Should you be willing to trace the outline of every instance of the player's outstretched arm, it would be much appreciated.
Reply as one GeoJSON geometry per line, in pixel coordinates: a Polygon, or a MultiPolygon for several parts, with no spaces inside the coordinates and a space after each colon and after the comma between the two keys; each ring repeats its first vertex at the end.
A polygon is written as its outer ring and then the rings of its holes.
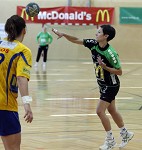
{"type": "Polygon", "coordinates": [[[55,29],[52,29],[52,30],[58,37],[58,39],[62,37],[64,37],[69,41],[73,43],[74,43],[78,44],[83,45],[83,40],[80,39],[76,37],[63,33],[61,33],[55,29]]]}

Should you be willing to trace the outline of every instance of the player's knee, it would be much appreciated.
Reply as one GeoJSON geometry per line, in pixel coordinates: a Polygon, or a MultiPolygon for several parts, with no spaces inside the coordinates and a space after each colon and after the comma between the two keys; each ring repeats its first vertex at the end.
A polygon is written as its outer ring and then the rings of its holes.
{"type": "Polygon", "coordinates": [[[104,115],[104,111],[100,110],[102,109],[97,109],[96,112],[96,114],[100,117],[104,115]]]}

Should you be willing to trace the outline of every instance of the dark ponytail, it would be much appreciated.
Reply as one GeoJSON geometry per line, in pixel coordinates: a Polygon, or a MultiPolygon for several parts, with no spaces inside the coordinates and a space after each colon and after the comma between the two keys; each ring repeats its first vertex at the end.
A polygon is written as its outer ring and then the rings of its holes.
{"type": "Polygon", "coordinates": [[[8,19],[7,20],[5,26],[5,30],[8,35],[8,41],[12,41],[11,42],[15,40],[21,33],[22,31],[26,26],[25,20],[21,17],[17,15],[14,15],[12,16],[8,19]]]}

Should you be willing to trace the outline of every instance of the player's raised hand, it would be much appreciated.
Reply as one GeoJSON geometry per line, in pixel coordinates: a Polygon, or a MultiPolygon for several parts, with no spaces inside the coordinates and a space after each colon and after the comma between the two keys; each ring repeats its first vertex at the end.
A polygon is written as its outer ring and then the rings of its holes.
{"type": "Polygon", "coordinates": [[[103,59],[99,56],[98,55],[97,60],[98,62],[101,67],[105,69],[106,65],[103,61],[103,59]]]}
{"type": "Polygon", "coordinates": [[[57,39],[61,38],[62,36],[63,38],[63,33],[58,32],[58,30],[52,28],[52,32],[53,32],[59,37],[57,39]]]}

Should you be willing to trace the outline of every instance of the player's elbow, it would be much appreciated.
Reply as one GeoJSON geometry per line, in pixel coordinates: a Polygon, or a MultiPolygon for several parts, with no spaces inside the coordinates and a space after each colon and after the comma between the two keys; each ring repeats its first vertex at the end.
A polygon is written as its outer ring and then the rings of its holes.
{"type": "Polygon", "coordinates": [[[75,41],[71,41],[76,44],[83,45],[83,41],[77,40],[73,40],[75,41]]]}

